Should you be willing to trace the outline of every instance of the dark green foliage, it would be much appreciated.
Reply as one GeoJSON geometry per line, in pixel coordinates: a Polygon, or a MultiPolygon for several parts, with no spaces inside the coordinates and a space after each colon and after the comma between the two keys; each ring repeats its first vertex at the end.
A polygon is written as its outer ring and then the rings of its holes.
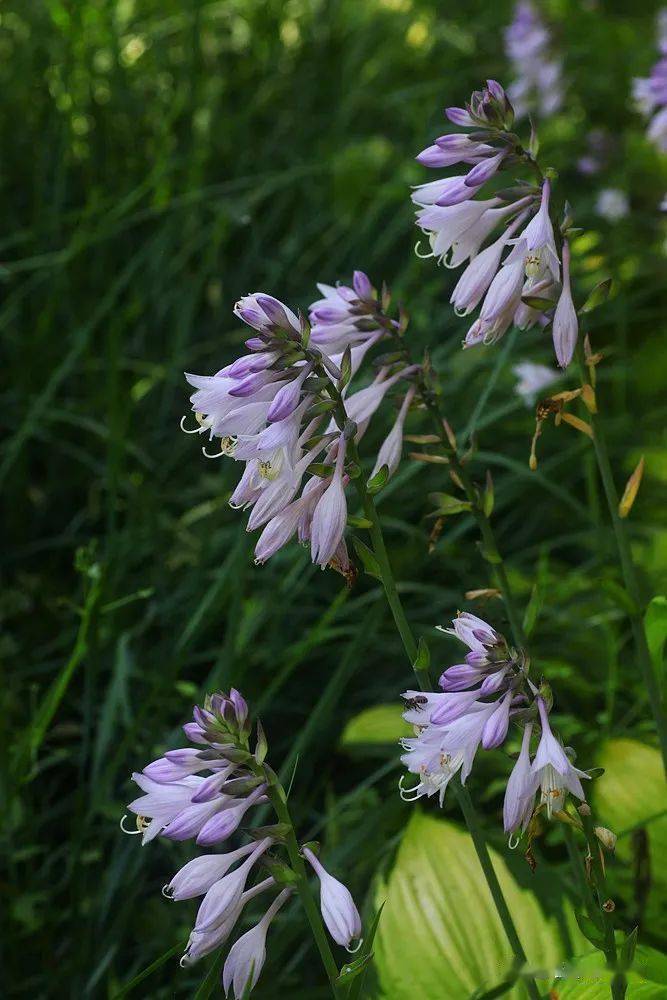
{"type": "MultiPolygon", "coordinates": [[[[350,758],[336,748],[346,721],[367,706],[394,701],[412,680],[371,567],[349,591],[339,575],[318,572],[295,544],[258,569],[242,517],[226,505],[237,474],[232,462],[208,462],[177,424],[190,405],[182,371],[215,372],[239,352],[245,334],[230,312],[238,295],[261,288],[305,311],[319,281],[333,282],[362,267],[378,286],[384,278],[412,317],[406,336],[418,358],[428,344],[448,417],[462,445],[475,441],[472,473],[481,490],[492,469],[496,533],[530,631],[533,674],[550,678],[560,728],[586,767],[606,733],[653,742],[653,727],[633,653],[614,550],[588,440],[570,427],[547,425],[540,441],[538,472],[527,469],[533,417],[513,393],[512,364],[521,357],[551,362],[548,333],[512,334],[497,348],[460,352],[465,325],[448,306],[454,276],[417,257],[408,186],[430,178],[412,157],[442,130],[441,108],[461,101],[485,76],[507,79],[501,38],[511,4],[414,0],[7,0],[0,8],[2,261],[3,439],[0,466],[4,503],[2,650],[8,671],[1,695],[6,766],[2,831],[11,932],[4,935],[3,971],[12,997],[205,997],[221,989],[210,961],[182,972],[175,957],[187,936],[195,905],[164,901],[159,889],[193,851],[159,841],[144,849],[117,828],[133,789],[129,775],[181,740],[180,727],[203,692],[235,684],[263,719],[273,765],[292,788],[290,803],[303,835],[323,841],[327,863],[361,897],[388,863],[411,810],[396,795],[397,759],[393,747],[382,761],[350,758]]],[[[598,387],[619,487],[645,453],[647,470],[629,521],[646,599],[665,591],[667,569],[664,230],[657,207],[667,186],[664,163],[644,139],[644,123],[629,106],[630,77],[647,72],[654,59],[653,3],[603,5],[561,0],[548,5],[565,58],[569,98],[564,113],[540,127],[541,157],[559,170],[558,196],[568,196],[576,223],[588,231],[573,244],[575,278],[586,293],[611,275],[612,298],[587,318],[595,350],[605,351],[598,387]],[[607,175],[583,180],[573,168],[588,129],[602,123],[618,142],[607,175]],[[598,186],[627,187],[632,217],[610,228],[592,212],[598,186]]],[[[427,638],[435,678],[459,650],[432,627],[471,607],[506,629],[501,603],[468,605],[464,593],[491,585],[470,513],[448,517],[430,552],[430,493],[454,490],[446,467],[406,460],[377,497],[401,594],[415,632],[427,638]]],[[[315,999],[328,993],[298,906],[286,907],[269,936],[269,959],[255,996],[315,999]]],[[[481,759],[469,783],[497,847],[503,847],[498,811],[509,762],[500,752],[481,759]]],[[[387,411],[363,442],[367,477],[391,416],[387,411]]],[[[629,933],[637,921],[630,891],[618,901],[617,916],[629,933]]],[[[567,861],[558,830],[540,848],[550,863],[567,861]]],[[[428,421],[415,414],[406,430],[426,434],[428,421]]],[[[649,934],[650,944],[664,946],[667,923],[649,934]]],[[[536,886],[549,896],[542,857],[536,886]]]]}

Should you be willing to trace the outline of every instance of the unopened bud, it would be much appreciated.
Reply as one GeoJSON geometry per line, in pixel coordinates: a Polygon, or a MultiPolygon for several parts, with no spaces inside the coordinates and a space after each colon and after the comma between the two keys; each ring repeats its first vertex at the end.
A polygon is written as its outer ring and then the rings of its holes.
{"type": "Polygon", "coordinates": [[[608,828],[597,826],[594,831],[596,836],[605,849],[611,852],[615,850],[617,839],[616,835],[608,828]]]}

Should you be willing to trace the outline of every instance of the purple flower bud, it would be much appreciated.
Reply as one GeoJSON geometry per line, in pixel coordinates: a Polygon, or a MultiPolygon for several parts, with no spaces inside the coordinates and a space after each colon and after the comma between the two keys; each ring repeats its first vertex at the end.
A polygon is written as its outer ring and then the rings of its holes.
{"type": "Polygon", "coordinates": [[[374,289],[367,275],[363,271],[357,270],[353,274],[353,287],[359,299],[369,301],[373,299],[374,295],[374,289]]]}
{"type": "Polygon", "coordinates": [[[467,689],[478,683],[482,675],[480,671],[467,664],[455,664],[444,671],[439,680],[439,684],[443,691],[449,692],[460,691],[467,689]]]}
{"type": "Polygon", "coordinates": [[[237,829],[248,809],[259,802],[262,798],[266,787],[262,785],[254,791],[246,799],[238,800],[238,805],[227,807],[225,802],[225,807],[205,823],[201,828],[196,838],[196,842],[201,846],[212,846],[225,840],[237,829]]]}
{"type": "Polygon", "coordinates": [[[352,951],[352,942],[360,939],[362,930],[360,916],[348,888],[328,873],[310,848],[304,848],[303,853],[315,871],[320,881],[320,902],[322,917],[329,932],[336,943],[352,951]]]}
{"type": "Polygon", "coordinates": [[[346,441],[342,434],[339,439],[336,464],[331,481],[314,508],[311,525],[311,557],[313,562],[325,567],[331,560],[343,536],[347,517],[347,508],[343,478],[346,441]]]}
{"type": "Polygon", "coordinates": [[[271,838],[265,838],[256,845],[252,852],[240,866],[213,884],[206,893],[197,913],[194,931],[199,933],[210,930],[219,924],[223,919],[227,910],[233,910],[237,905],[244,890],[246,881],[254,864],[268,848],[272,842],[271,838]]]}
{"type": "Polygon", "coordinates": [[[301,376],[298,378],[294,379],[280,388],[276,394],[267,412],[267,419],[271,422],[281,421],[289,416],[299,405],[302,384],[305,376],[301,376]]]}
{"type": "Polygon", "coordinates": [[[214,854],[200,855],[189,862],[182,867],[163,890],[163,895],[174,900],[180,900],[192,898],[206,893],[214,883],[222,879],[236,862],[246,857],[255,850],[256,844],[252,842],[234,851],[224,854],[214,854]]]}
{"type": "Polygon", "coordinates": [[[480,186],[490,179],[497,171],[501,165],[506,155],[506,151],[503,150],[494,156],[487,158],[472,168],[465,177],[464,184],[468,187],[472,187],[476,188],[480,186]]]}
{"type": "Polygon", "coordinates": [[[281,302],[273,296],[263,293],[256,294],[256,301],[270,322],[276,326],[289,332],[299,332],[300,328],[297,318],[294,313],[290,310],[281,302]]]}
{"type": "Polygon", "coordinates": [[[497,693],[501,689],[505,683],[507,668],[503,668],[488,675],[485,678],[480,688],[480,696],[486,696],[497,693]]]}
{"type": "Polygon", "coordinates": [[[275,915],[291,894],[291,889],[285,888],[276,898],[256,926],[250,929],[237,940],[230,950],[223,969],[223,988],[227,997],[232,986],[235,1000],[241,1000],[249,995],[259,979],[266,957],[266,937],[269,926],[275,915]]]}
{"type": "Polygon", "coordinates": [[[478,698],[479,692],[475,690],[471,691],[457,692],[439,696],[439,703],[431,716],[431,722],[436,725],[445,725],[453,722],[466,714],[468,710],[478,698]]]}
{"type": "Polygon", "coordinates": [[[494,711],[485,722],[482,733],[482,746],[487,750],[497,747],[502,744],[506,737],[509,724],[509,714],[511,699],[511,693],[508,692],[500,701],[494,711]]]}
{"type": "Polygon", "coordinates": [[[570,279],[570,255],[569,244],[566,239],[563,244],[563,288],[555,311],[553,323],[553,339],[556,356],[559,365],[563,368],[567,367],[572,359],[578,337],[578,320],[572,297],[570,279]]]}
{"type": "Polygon", "coordinates": [[[506,98],[504,89],[497,81],[489,79],[486,83],[487,88],[491,96],[497,101],[503,104],[506,98]]]}
{"type": "Polygon", "coordinates": [[[229,698],[234,707],[236,719],[238,725],[240,729],[244,728],[248,715],[248,706],[246,701],[237,689],[231,687],[229,694],[229,698]]]}
{"type": "Polygon", "coordinates": [[[445,109],[445,116],[454,124],[461,126],[473,127],[476,123],[465,109],[457,107],[449,107],[445,109]]]}

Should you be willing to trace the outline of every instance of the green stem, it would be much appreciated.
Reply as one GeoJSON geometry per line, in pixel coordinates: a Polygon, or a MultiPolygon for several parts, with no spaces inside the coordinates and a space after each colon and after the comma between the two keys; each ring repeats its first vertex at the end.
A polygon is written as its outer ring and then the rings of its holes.
{"type": "Polygon", "coordinates": [[[597,915],[602,917],[604,933],[604,946],[603,950],[606,956],[608,965],[614,972],[611,984],[611,993],[613,1000],[624,1000],[627,989],[627,979],[624,972],[618,968],[618,958],[612,917],[608,907],[610,902],[607,898],[605,873],[599,845],[596,835],[592,815],[589,807],[585,806],[579,810],[588,846],[591,863],[591,880],[593,884],[592,893],[597,915]]]}
{"type": "MultiPolygon", "coordinates": [[[[366,517],[369,523],[369,532],[386,597],[408,659],[414,671],[421,690],[428,691],[432,688],[428,670],[417,665],[418,646],[404,611],[391,568],[381,525],[375,504],[365,485],[362,473],[357,475],[353,480],[366,517]]],[[[523,967],[526,962],[526,957],[491,861],[486,842],[471,799],[464,786],[456,784],[456,794],[494,903],[518,966],[523,967]]],[[[339,427],[342,431],[348,423],[343,399],[335,388],[331,386],[329,393],[336,403],[335,417],[339,427]]],[[[361,468],[357,446],[352,433],[347,442],[348,455],[361,473],[361,468]]],[[[456,471],[463,470],[462,482],[468,482],[469,496],[476,499],[473,508],[479,503],[473,486],[455,453],[456,471]]],[[[539,1000],[540,994],[533,978],[527,977],[523,980],[531,1000],[539,1000]]],[[[439,434],[444,437],[443,444],[448,445],[442,419],[438,417],[439,434]]],[[[488,531],[484,537],[493,539],[492,529],[484,516],[488,531]]]]}
{"type": "Polygon", "coordinates": [[[317,947],[330,983],[332,993],[335,998],[339,997],[338,974],[338,967],[331,951],[319,911],[310,888],[307,871],[300,850],[282,786],[276,783],[276,779],[270,779],[266,793],[276,813],[278,820],[289,828],[286,838],[286,847],[291,866],[297,878],[297,889],[317,947]]]}
{"type": "Polygon", "coordinates": [[[492,574],[503,598],[514,642],[519,647],[525,646],[525,635],[504,562],[496,542],[494,531],[466,466],[462,461],[457,449],[448,438],[438,403],[430,389],[422,385],[420,393],[423,402],[429,414],[444,451],[449,459],[451,469],[461,482],[482,539],[483,555],[492,568],[492,574]]]}
{"type": "MultiPolygon", "coordinates": [[[[383,586],[408,658],[422,690],[431,690],[428,670],[416,667],[417,645],[404,612],[389,563],[381,526],[373,499],[364,487],[363,477],[359,476],[354,480],[367,518],[371,525],[369,529],[376,559],[380,568],[383,586]]],[[[491,861],[485,839],[469,794],[462,784],[454,783],[454,789],[497,911],[518,966],[524,967],[526,957],[491,861]]],[[[525,985],[531,1000],[539,1000],[540,994],[533,978],[525,978],[525,985]]],[[[356,462],[356,448],[353,444],[351,455],[356,462]]]]}
{"type": "Polygon", "coordinates": [[[593,431],[593,443],[599,471],[613,527],[618,555],[626,590],[632,606],[629,617],[637,655],[657,729],[665,772],[667,773],[667,717],[662,692],[654,671],[644,627],[642,611],[643,603],[636,570],[624,520],[619,515],[619,499],[609,458],[600,413],[589,414],[588,419],[593,431]]]}
{"type": "MultiPolygon", "coordinates": [[[[470,834],[492,898],[518,965],[522,968],[527,964],[527,958],[517,932],[491,860],[483,833],[469,794],[464,785],[454,782],[453,788],[470,834]]],[[[534,980],[528,976],[524,980],[528,994],[534,1000],[539,1000],[540,993],[534,980]]]]}
{"type": "MultiPolygon", "coordinates": [[[[374,553],[380,568],[382,582],[386,597],[407,656],[417,676],[422,690],[430,690],[431,684],[428,669],[416,666],[418,647],[405,613],[397,588],[391,567],[377,510],[372,498],[365,487],[362,474],[353,481],[366,517],[370,524],[368,530],[370,535],[374,553]]],[[[360,464],[355,441],[349,441],[348,450],[354,462],[360,464]]]]}

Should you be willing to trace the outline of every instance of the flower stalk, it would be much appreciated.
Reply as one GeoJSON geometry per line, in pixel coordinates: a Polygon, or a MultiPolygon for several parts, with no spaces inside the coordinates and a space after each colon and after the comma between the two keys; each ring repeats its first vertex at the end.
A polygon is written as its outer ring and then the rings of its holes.
{"type": "Polygon", "coordinates": [[[273,807],[279,822],[286,824],[285,845],[291,866],[296,877],[296,888],[330,984],[332,995],[338,998],[338,968],[328,942],[321,917],[311,891],[304,862],[301,853],[288,807],[285,792],[274,775],[274,783],[270,783],[267,788],[267,797],[273,807]]]}
{"type": "MultiPolygon", "coordinates": [[[[428,691],[431,687],[428,667],[418,663],[418,645],[404,611],[390,564],[381,524],[373,498],[366,487],[363,476],[357,475],[354,481],[365,515],[369,523],[368,529],[385,594],[408,659],[414,671],[421,690],[428,691]]],[[[518,967],[525,966],[527,959],[490,858],[484,835],[471,799],[463,784],[455,784],[455,793],[468,829],[493,901],[518,967]]],[[[333,385],[329,391],[332,398],[336,400],[335,416],[339,427],[344,427],[347,421],[344,402],[333,385]]],[[[527,976],[524,981],[531,1000],[539,1000],[540,993],[533,978],[527,976]]],[[[353,433],[348,444],[350,456],[355,464],[360,465],[353,433]]]]}
{"type": "Polygon", "coordinates": [[[451,470],[460,482],[469,503],[482,540],[482,554],[491,567],[491,574],[497,587],[501,592],[514,642],[518,646],[525,646],[525,637],[520,616],[509,580],[506,567],[495,538],[495,533],[489,517],[486,512],[479,492],[475,487],[469,472],[460,455],[454,440],[450,439],[445,428],[445,421],[433,392],[422,380],[420,387],[420,396],[430,416],[444,453],[449,460],[451,470]]]}

